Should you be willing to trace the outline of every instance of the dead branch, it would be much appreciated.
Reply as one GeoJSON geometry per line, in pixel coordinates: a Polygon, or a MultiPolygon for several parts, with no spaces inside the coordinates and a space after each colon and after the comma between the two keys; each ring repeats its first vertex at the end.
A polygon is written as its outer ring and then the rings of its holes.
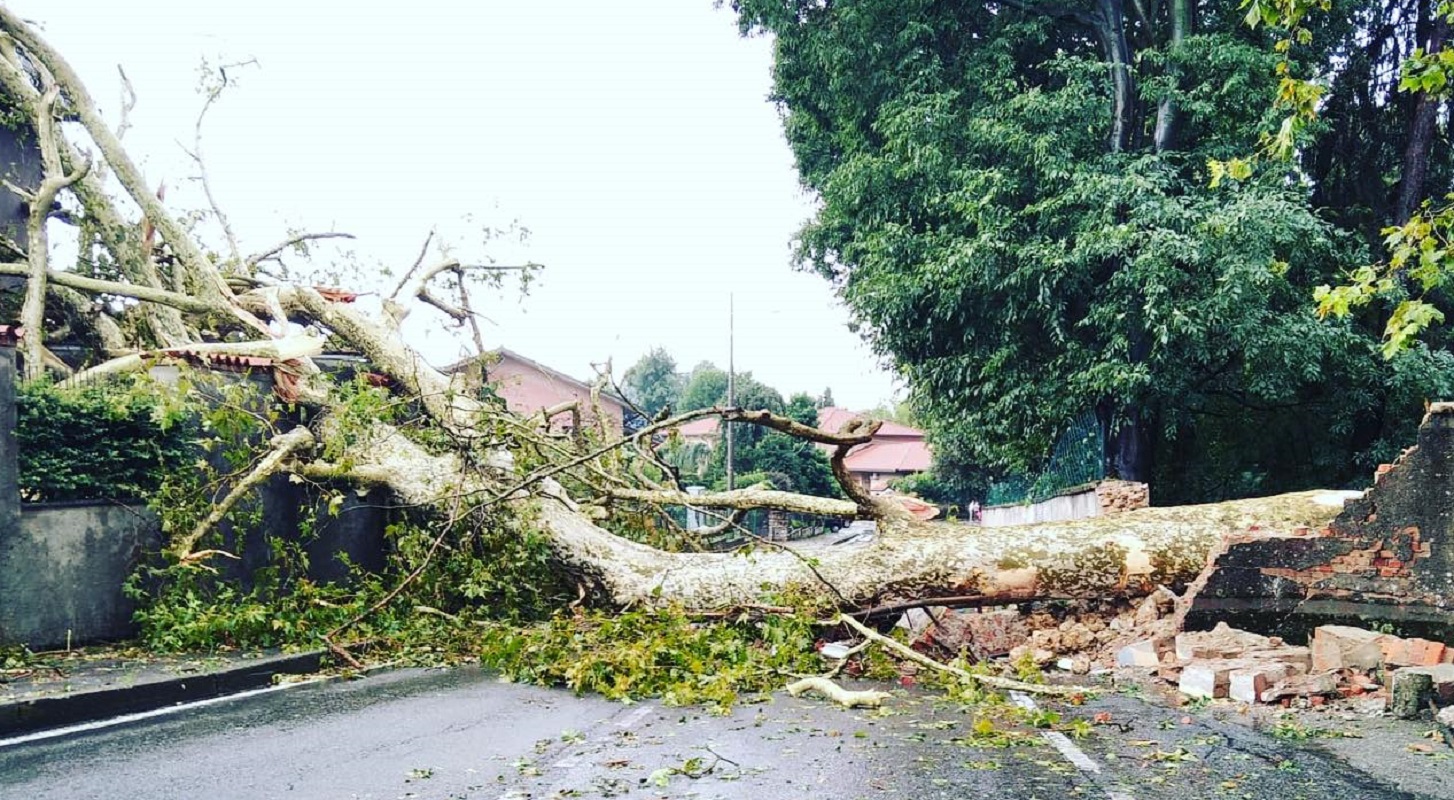
{"type": "Polygon", "coordinates": [[[265,249],[247,257],[244,261],[244,266],[248,272],[254,269],[262,262],[275,258],[288,248],[298,246],[310,241],[322,240],[334,238],[353,239],[357,238],[352,234],[341,232],[322,232],[318,233],[304,233],[291,236],[265,249]]]}

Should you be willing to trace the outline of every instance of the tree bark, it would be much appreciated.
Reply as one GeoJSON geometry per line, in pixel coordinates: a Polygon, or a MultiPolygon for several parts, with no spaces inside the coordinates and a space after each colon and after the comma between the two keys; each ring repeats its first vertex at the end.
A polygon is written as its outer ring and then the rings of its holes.
{"type": "MultiPolygon", "coordinates": [[[[1402,174],[1396,211],[1396,224],[1403,225],[1414,216],[1427,196],[1426,185],[1430,158],[1436,135],[1437,123],[1443,99],[1427,92],[1419,92],[1412,116],[1408,140],[1404,150],[1402,174]]],[[[1449,31],[1449,24],[1443,16],[1438,16],[1429,27],[1429,34],[1424,44],[1425,52],[1432,55],[1442,51],[1449,31]]]]}
{"type": "MultiPolygon", "coordinates": [[[[623,539],[599,527],[582,514],[558,485],[547,481],[540,491],[507,500],[518,510],[533,514],[563,569],[593,589],[599,601],[618,606],[675,603],[695,610],[764,603],[787,591],[831,605],[866,607],[893,600],[938,594],[975,595],[1011,602],[1037,598],[1082,598],[1145,594],[1159,585],[1180,586],[1193,580],[1228,535],[1324,527],[1341,508],[1343,496],[1309,492],[1202,506],[1150,509],[1102,518],[993,529],[962,525],[901,520],[880,523],[880,534],[867,546],[828,547],[812,552],[812,563],[793,552],[711,553],[669,553],[623,539]]],[[[443,509],[456,494],[479,499],[493,491],[484,477],[466,472],[456,455],[432,455],[388,426],[380,425],[351,449],[346,471],[316,464],[305,468],[305,475],[317,478],[346,478],[387,488],[406,506],[443,509]]]]}
{"type": "MultiPolygon", "coordinates": [[[[1159,106],[1154,135],[1154,147],[1158,154],[1174,149],[1177,145],[1180,125],[1178,105],[1174,99],[1167,97],[1162,100],[1159,106]]],[[[1170,7],[1171,31],[1168,50],[1174,55],[1177,48],[1182,44],[1191,31],[1194,13],[1194,0],[1172,0],[1170,7]]],[[[1168,73],[1179,82],[1180,70],[1171,66],[1168,73]]]]}
{"type": "Polygon", "coordinates": [[[1135,129],[1135,92],[1134,81],[1130,70],[1131,54],[1125,30],[1124,0],[1097,0],[1098,16],[1095,26],[1111,71],[1113,104],[1111,133],[1109,140],[1109,150],[1114,153],[1124,152],[1130,149],[1135,129]]]}

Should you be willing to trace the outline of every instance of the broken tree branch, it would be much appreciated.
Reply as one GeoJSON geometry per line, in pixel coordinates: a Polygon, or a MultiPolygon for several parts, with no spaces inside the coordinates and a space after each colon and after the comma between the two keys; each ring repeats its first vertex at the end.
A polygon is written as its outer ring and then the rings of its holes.
{"type": "Polygon", "coordinates": [[[334,238],[353,239],[357,238],[352,234],[341,232],[322,232],[318,233],[304,233],[291,236],[265,249],[247,257],[244,262],[245,269],[250,272],[262,262],[277,257],[286,249],[304,244],[307,242],[334,238]]]}
{"type": "Polygon", "coordinates": [[[994,688],[1053,696],[1087,696],[1096,693],[1093,688],[1080,686],[1033,684],[1012,679],[974,673],[939,662],[916,651],[863,625],[850,616],[840,615],[836,621],[853,629],[864,637],[877,643],[901,657],[931,669],[953,675],[966,682],[974,682],[994,688]]]}
{"type": "Polygon", "coordinates": [[[668,490],[612,489],[608,491],[612,498],[666,505],[732,509],[744,511],[755,509],[775,509],[827,516],[852,518],[860,515],[860,508],[856,503],[762,488],[756,486],[737,490],[692,495],[685,492],[668,490]]]}
{"type": "Polygon", "coordinates": [[[305,426],[299,426],[286,433],[273,437],[270,443],[270,450],[245,477],[238,481],[221,501],[217,502],[207,516],[187,533],[173,540],[168,549],[183,563],[194,561],[199,555],[192,552],[194,545],[226,516],[235,505],[266,480],[282,471],[289,460],[312,448],[315,440],[311,431],[305,426]]]}
{"type": "Polygon", "coordinates": [[[24,357],[24,376],[29,381],[44,375],[44,312],[49,261],[48,221],[59,192],[80,180],[90,169],[90,161],[84,161],[68,173],[61,160],[54,121],[54,108],[59,96],[59,87],[50,84],[34,109],[36,131],[42,158],[43,176],[41,184],[29,198],[30,205],[27,226],[29,240],[28,257],[29,265],[27,287],[20,318],[21,326],[32,333],[21,341],[21,351],[24,357]]]}

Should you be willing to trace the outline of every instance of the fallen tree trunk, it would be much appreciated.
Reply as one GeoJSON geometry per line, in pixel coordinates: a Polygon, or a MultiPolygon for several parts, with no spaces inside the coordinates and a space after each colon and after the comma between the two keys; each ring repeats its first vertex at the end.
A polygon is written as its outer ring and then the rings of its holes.
{"type": "MultiPolygon", "coordinates": [[[[1199,506],[1149,509],[1085,520],[988,529],[970,525],[919,522],[901,518],[880,522],[880,534],[867,546],[828,547],[813,552],[811,560],[793,552],[758,549],[733,553],[669,553],[627,540],[598,527],[554,482],[545,481],[540,491],[502,500],[530,508],[562,567],[592,589],[601,601],[619,606],[675,603],[697,610],[769,602],[785,593],[831,605],[862,607],[896,599],[949,594],[981,596],[1011,602],[1036,598],[1080,598],[1142,595],[1162,584],[1178,588],[1194,580],[1227,537],[1324,527],[1340,511],[1347,493],[1309,492],[1199,506]]],[[[408,506],[441,507],[454,495],[482,498],[493,490],[482,476],[468,474],[455,455],[433,455],[393,430],[381,425],[351,453],[351,466],[344,473],[314,466],[313,477],[346,477],[386,487],[408,506]]]]}

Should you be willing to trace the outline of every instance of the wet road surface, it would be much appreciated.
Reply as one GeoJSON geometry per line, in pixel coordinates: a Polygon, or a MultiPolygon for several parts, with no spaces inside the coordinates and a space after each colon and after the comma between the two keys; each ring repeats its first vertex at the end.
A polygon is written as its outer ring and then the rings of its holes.
{"type": "Polygon", "coordinates": [[[502,683],[473,669],[439,672],[397,671],[354,682],[332,682],[294,688],[106,728],[29,741],[0,743],[0,798],[7,800],[319,798],[340,799],[540,800],[551,798],[698,798],[702,800],[1008,798],[1138,800],[1195,798],[1343,800],[1434,797],[1398,791],[1317,752],[1200,716],[1186,724],[1182,712],[1112,693],[1066,712],[1066,719],[1105,713],[1113,721],[1080,740],[1037,734],[1028,746],[971,746],[974,714],[925,694],[898,690],[883,710],[842,710],[816,698],[776,696],[768,703],[740,705],[729,717],[652,702],[622,705],[560,691],[502,683]]]}

